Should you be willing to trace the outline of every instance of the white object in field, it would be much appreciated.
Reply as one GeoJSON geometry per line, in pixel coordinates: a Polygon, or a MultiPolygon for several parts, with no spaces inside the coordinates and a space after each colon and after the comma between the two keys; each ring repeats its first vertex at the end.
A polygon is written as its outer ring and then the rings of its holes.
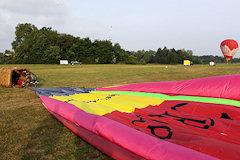
{"type": "Polygon", "coordinates": [[[168,68],[168,66],[165,66],[165,68],[168,68]]]}
{"type": "Polygon", "coordinates": [[[68,60],[60,60],[60,64],[68,64],[68,60]]]}
{"type": "Polygon", "coordinates": [[[211,62],[213,61],[209,62],[210,67],[211,66],[215,66],[216,65],[215,62],[211,62]]]}

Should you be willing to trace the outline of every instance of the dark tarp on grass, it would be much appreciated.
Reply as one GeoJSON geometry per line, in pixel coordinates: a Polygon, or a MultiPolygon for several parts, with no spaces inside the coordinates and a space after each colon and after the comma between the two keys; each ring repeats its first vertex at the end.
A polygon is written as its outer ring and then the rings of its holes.
{"type": "Polygon", "coordinates": [[[61,96],[67,96],[77,94],[84,93],[88,93],[93,90],[95,90],[95,88],[84,88],[68,87],[43,87],[39,88],[32,88],[32,91],[37,92],[35,93],[39,96],[42,95],[49,97],[50,96],[56,95],[61,96]]]}

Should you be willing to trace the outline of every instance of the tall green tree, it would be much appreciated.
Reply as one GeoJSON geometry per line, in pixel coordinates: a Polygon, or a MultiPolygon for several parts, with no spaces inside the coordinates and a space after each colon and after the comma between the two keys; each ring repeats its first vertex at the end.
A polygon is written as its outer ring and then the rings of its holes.
{"type": "Polygon", "coordinates": [[[12,43],[12,47],[16,56],[17,57],[22,59],[24,63],[27,63],[29,59],[29,57],[31,53],[32,46],[34,43],[34,33],[37,32],[38,29],[34,25],[27,23],[23,24],[18,24],[15,29],[15,35],[16,35],[15,39],[12,43]]]}
{"type": "Polygon", "coordinates": [[[113,50],[112,43],[109,41],[104,40],[106,41],[104,41],[96,40],[93,42],[94,50],[94,54],[95,62],[98,63],[104,64],[111,63],[112,63],[114,53],[113,50]]]}
{"type": "Polygon", "coordinates": [[[122,49],[119,43],[115,43],[113,47],[113,51],[114,53],[113,58],[116,58],[116,62],[115,63],[123,62],[127,60],[128,59],[128,55],[125,51],[125,50],[122,49]]]}
{"type": "Polygon", "coordinates": [[[59,63],[60,57],[60,48],[57,46],[49,46],[44,52],[45,57],[44,59],[46,63],[51,63],[49,64],[54,63],[59,63]]]}

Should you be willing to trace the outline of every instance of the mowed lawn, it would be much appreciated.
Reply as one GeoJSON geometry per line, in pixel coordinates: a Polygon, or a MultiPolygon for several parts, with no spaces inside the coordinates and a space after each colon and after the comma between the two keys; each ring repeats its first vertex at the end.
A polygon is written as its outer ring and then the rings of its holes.
{"type": "MultiPolygon", "coordinates": [[[[105,159],[111,159],[81,139],[65,127],[50,114],[44,107],[35,93],[30,90],[21,88],[22,89],[6,88],[0,87],[0,159],[55,159],[96,159],[100,160],[105,159]]],[[[73,65],[0,65],[0,67],[11,66],[25,67],[29,69],[33,72],[38,75],[41,84],[40,87],[100,87],[143,82],[172,81],[189,79],[213,76],[221,75],[238,74],[240,73],[240,64],[219,64],[216,66],[212,67],[208,65],[196,65],[189,67],[185,67],[181,65],[168,65],[168,69],[164,67],[167,65],[73,65]]]]}

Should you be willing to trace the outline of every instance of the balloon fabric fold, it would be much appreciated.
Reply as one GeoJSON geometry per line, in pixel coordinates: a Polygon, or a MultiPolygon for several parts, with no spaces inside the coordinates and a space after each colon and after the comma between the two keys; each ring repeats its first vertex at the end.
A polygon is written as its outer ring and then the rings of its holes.
{"type": "Polygon", "coordinates": [[[240,75],[231,75],[227,76],[222,76],[202,78],[182,81],[156,82],[148,83],[140,83],[114,87],[96,88],[54,88],[52,92],[50,88],[39,88],[34,90],[39,95],[42,102],[46,109],[61,122],[75,133],[101,151],[115,159],[160,159],[164,160],[173,159],[238,159],[240,150],[240,94],[239,90],[240,82],[240,75]]]}

